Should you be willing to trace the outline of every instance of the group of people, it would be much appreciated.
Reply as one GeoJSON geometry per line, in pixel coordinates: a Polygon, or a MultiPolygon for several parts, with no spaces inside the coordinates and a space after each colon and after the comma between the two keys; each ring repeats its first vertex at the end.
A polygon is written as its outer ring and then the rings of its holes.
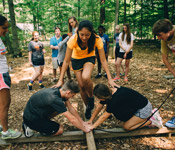
{"type": "MultiPolygon", "coordinates": [[[[105,52],[108,54],[108,50],[104,51],[103,39],[99,37],[103,34],[97,35],[91,22],[87,20],[82,21],[78,24],[73,17],[69,19],[70,29],[70,34],[61,37],[59,28],[55,28],[55,36],[50,41],[51,48],[53,53],[52,57],[54,78],[56,75],[56,70],[58,65],[61,68],[59,80],[55,86],[51,88],[42,89],[31,96],[24,110],[22,127],[26,137],[30,137],[34,134],[33,130],[37,131],[44,135],[59,135],[63,133],[63,126],[55,121],[50,120],[57,115],[61,114],[67,118],[74,126],[85,132],[88,132],[94,129],[107,119],[112,114],[118,119],[124,122],[123,128],[127,130],[133,130],[145,126],[155,126],[159,128],[163,128],[162,119],[156,108],[152,110],[152,106],[148,99],[141,94],[134,90],[129,88],[117,85],[112,78],[109,70],[105,52]],[[104,84],[97,84],[93,89],[93,83],[91,79],[92,72],[94,68],[96,52],[98,55],[99,59],[106,73],[106,77],[111,88],[104,84]],[[85,117],[90,121],[85,122],[81,119],[78,113],[70,103],[69,99],[75,96],[79,91],[86,108],[85,117]],[[72,80],[69,80],[64,83],[64,78],[65,72],[69,73],[69,67],[70,61],[78,83],[72,80]],[[101,115],[97,121],[93,123],[95,118],[103,108],[106,104],[106,111],[101,115]],[[94,96],[99,100],[99,104],[91,115],[91,112],[94,107],[94,96]],[[64,49],[64,53],[60,55],[61,49],[64,49]],[[150,118],[149,118],[153,112],[155,114],[150,118]],[[56,53],[58,53],[55,60],[56,53]]],[[[2,130],[1,135],[2,139],[9,139],[18,138],[22,133],[8,129],[8,110],[10,106],[10,76],[9,76],[7,63],[5,55],[6,49],[0,37],[0,39],[0,119],[1,123],[0,130],[2,130]]],[[[32,90],[32,85],[35,79],[39,78],[39,86],[43,88],[42,79],[42,74],[44,63],[43,57],[45,51],[43,44],[39,42],[38,38],[39,36],[38,31],[33,34],[33,39],[29,44],[29,62],[35,68],[35,73],[28,85],[29,90],[32,90]]],[[[119,41],[116,37],[116,43],[120,46],[116,55],[116,61],[117,69],[120,68],[122,60],[126,58],[125,63],[126,64],[124,81],[128,81],[127,77],[129,69],[129,61],[132,56],[132,50],[134,37],[130,32],[128,24],[124,24],[123,32],[119,34],[119,41]]],[[[162,51],[164,51],[166,46],[167,51],[171,50],[174,51],[174,46],[171,44],[175,44],[175,30],[169,20],[164,19],[155,23],[153,29],[153,33],[158,36],[158,39],[162,39],[162,51]],[[167,29],[167,23],[171,27],[167,29]]],[[[8,31],[8,21],[4,16],[0,15],[0,36],[4,36],[8,31]]],[[[164,60],[165,63],[171,72],[175,72],[172,66],[164,60]]],[[[173,119],[166,123],[167,126],[172,125],[173,119]]],[[[167,60],[168,54],[167,53],[162,54],[167,60]]],[[[116,79],[120,78],[120,74],[118,71],[116,79]]],[[[104,33],[104,27],[99,27],[99,30],[103,30],[104,33]]]]}

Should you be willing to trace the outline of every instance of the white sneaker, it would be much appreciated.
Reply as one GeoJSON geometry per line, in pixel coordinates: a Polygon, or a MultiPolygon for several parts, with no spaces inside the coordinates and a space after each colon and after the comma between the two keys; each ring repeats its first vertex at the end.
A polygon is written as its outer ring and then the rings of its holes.
{"type": "Polygon", "coordinates": [[[22,126],[24,134],[27,138],[32,137],[34,135],[34,131],[27,126],[27,125],[23,123],[22,126]]]}
{"type": "Polygon", "coordinates": [[[12,130],[13,129],[8,129],[8,133],[7,134],[3,134],[3,132],[1,132],[1,138],[5,140],[8,139],[15,139],[21,136],[21,132],[12,130]]]}
{"type": "MultiPolygon", "coordinates": [[[[162,119],[158,111],[150,118],[151,123],[152,122],[151,126],[155,126],[159,128],[163,128],[164,127],[162,121],[162,119]]],[[[156,108],[152,110],[152,114],[153,113],[158,109],[156,108]]]]}

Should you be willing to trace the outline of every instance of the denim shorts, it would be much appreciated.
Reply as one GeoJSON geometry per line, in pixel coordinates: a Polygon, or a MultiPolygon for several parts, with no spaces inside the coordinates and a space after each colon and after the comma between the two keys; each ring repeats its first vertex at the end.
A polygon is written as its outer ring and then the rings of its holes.
{"type": "Polygon", "coordinates": [[[145,119],[149,117],[152,113],[152,106],[150,102],[148,100],[148,104],[146,106],[141,109],[137,110],[137,111],[134,115],[142,119],[145,119]]]}

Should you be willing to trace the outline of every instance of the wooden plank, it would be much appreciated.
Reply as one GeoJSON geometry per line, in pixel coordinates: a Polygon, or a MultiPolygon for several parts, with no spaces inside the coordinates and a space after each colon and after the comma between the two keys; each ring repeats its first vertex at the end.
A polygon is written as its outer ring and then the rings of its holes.
{"type": "Polygon", "coordinates": [[[164,75],[163,77],[167,79],[174,79],[174,76],[172,75],[164,75]]]}
{"type": "Polygon", "coordinates": [[[85,135],[83,131],[68,131],[70,132],[65,132],[61,135],[57,136],[43,136],[40,134],[39,133],[35,133],[35,135],[33,137],[27,138],[23,135],[19,138],[11,140],[4,140],[0,138],[0,145],[8,145],[12,143],[26,143],[41,142],[45,142],[60,141],[70,141],[85,140],[85,135]]]}
{"type": "Polygon", "coordinates": [[[175,133],[175,129],[169,129],[165,127],[166,128],[157,129],[159,128],[144,128],[136,130],[130,131],[126,131],[122,128],[106,129],[104,130],[106,131],[102,131],[96,130],[94,132],[94,137],[95,139],[106,138],[121,137],[129,137],[133,136],[134,137],[139,136],[152,135],[167,134],[171,133],[175,133]]]}
{"type": "Polygon", "coordinates": [[[31,143],[44,142],[63,141],[71,141],[84,140],[87,138],[88,138],[87,143],[88,141],[88,149],[90,149],[94,148],[93,142],[95,142],[94,139],[112,138],[117,137],[134,137],[139,136],[154,135],[175,133],[175,129],[161,128],[162,129],[154,128],[145,128],[147,127],[140,129],[127,132],[122,128],[104,129],[103,130],[105,131],[95,130],[94,129],[94,134],[88,133],[85,136],[84,132],[80,131],[73,131],[65,132],[61,135],[57,136],[43,136],[39,134],[35,134],[33,137],[29,138],[24,137],[24,135],[19,138],[12,140],[2,140],[0,137],[0,145],[9,145],[13,143],[31,143]],[[94,138],[90,137],[93,135],[94,138]],[[89,137],[86,137],[87,135],[89,137]],[[93,141],[90,140],[93,139],[93,141]],[[92,147],[91,145],[92,143],[92,147]]]}
{"type": "MultiPolygon", "coordinates": [[[[88,149],[89,150],[96,150],[96,146],[93,133],[92,131],[88,133],[86,133],[86,138],[88,149]]],[[[85,115],[86,106],[83,104],[83,107],[84,111],[83,111],[85,115]]],[[[84,120],[87,121],[85,117],[84,115],[84,120]]]]}

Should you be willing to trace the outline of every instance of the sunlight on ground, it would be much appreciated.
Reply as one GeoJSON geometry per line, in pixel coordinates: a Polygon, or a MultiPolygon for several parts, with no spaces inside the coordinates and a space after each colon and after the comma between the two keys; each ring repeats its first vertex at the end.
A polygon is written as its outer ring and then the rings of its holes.
{"type": "Polygon", "coordinates": [[[155,91],[155,92],[163,94],[168,92],[168,90],[158,89],[157,89],[153,91],[155,91]]]}
{"type": "Polygon", "coordinates": [[[152,69],[156,71],[160,71],[164,70],[165,71],[169,69],[165,68],[154,68],[152,69]]]}

